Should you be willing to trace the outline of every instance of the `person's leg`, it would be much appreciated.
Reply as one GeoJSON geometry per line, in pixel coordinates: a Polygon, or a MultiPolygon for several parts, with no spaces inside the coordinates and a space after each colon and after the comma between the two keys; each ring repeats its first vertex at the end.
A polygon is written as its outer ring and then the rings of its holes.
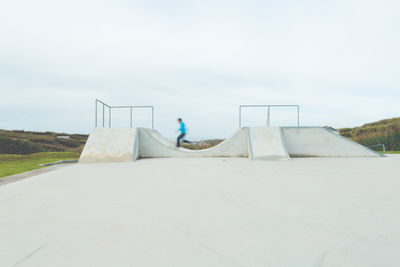
{"type": "Polygon", "coordinates": [[[184,134],[186,133],[182,134],[181,142],[186,143],[188,143],[187,140],[184,139],[184,138],[186,134],[184,134]]]}
{"type": "Polygon", "coordinates": [[[181,139],[186,135],[184,134],[180,134],[177,138],[177,145],[175,146],[180,147],[180,139],[181,139]]]}
{"type": "Polygon", "coordinates": [[[191,144],[193,143],[187,140],[183,139],[185,136],[185,134],[183,134],[182,139],[181,137],[183,143],[191,144]]]}

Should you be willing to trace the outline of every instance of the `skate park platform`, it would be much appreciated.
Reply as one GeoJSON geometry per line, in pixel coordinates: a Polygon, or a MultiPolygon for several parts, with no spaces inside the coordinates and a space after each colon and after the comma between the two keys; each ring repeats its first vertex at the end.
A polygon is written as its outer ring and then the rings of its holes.
{"type": "Polygon", "coordinates": [[[383,155],[341,136],[331,128],[327,127],[241,127],[231,137],[214,147],[202,150],[191,150],[184,148],[177,148],[174,143],[167,140],[154,129],[140,128],[96,128],[92,130],[81,156],[79,162],[120,162],[135,161],[139,159],[148,158],[191,157],[246,157],[252,160],[287,160],[293,157],[379,157],[383,155]]]}
{"type": "Polygon", "coordinates": [[[96,98],[95,103],[95,127],[91,132],[79,160],[80,163],[99,162],[127,162],[147,158],[224,157],[246,157],[252,160],[288,160],[294,157],[381,157],[382,155],[370,149],[341,136],[332,127],[308,127],[300,126],[300,105],[239,105],[239,128],[233,135],[214,147],[201,150],[191,150],[184,148],[177,148],[176,144],[163,137],[159,132],[154,129],[154,106],[111,106],[96,98]],[[272,108],[296,109],[297,126],[289,127],[271,127],[270,117],[272,108]],[[242,110],[249,108],[261,108],[266,109],[267,119],[265,127],[242,127],[242,121],[243,117],[242,110]],[[112,128],[111,113],[112,109],[129,109],[130,115],[130,128],[112,128]],[[151,129],[137,127],[133,127],[133,110],[138,108],[151,109],[151,129]],[[102,110],[102,128],[98,123],[98,109],[102,110]],[[105,112],[108,108],[108,126],[105,118],[105,112]]]}

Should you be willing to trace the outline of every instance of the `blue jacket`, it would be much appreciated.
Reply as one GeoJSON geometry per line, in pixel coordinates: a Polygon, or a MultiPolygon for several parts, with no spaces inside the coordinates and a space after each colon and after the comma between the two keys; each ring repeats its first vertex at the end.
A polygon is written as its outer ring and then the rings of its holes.
{"type": "Polygon", "coordinates": [[[179,132],[180,130],[181,134],[186,134],[186,128],[184,123],[182,121],[180,124],[179,132]]]}

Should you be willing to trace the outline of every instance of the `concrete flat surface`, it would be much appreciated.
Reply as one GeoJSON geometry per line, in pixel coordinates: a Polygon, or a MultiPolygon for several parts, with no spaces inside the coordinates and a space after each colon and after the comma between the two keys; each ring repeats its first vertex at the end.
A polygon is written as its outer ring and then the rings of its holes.
{"type": "Polygon", "coordinates": [[[300,158],[287,161],[250,161],[244,158],[189,158],[147,159],[136,162],[77,164],[0,187],[0,266],[218,266],[283,266],[400,267],[400,182],[398,168],[400,161],[400,155],[391,155],[385,158],[300,158]]]}

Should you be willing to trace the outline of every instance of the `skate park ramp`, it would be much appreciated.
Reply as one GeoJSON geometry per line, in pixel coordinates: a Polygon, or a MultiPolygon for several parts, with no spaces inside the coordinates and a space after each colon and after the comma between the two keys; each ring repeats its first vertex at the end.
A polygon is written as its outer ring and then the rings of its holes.
{"type": "Polygon", "coordinates": [[[218,145],[208,149],[200,150],[191,150],[183,148],[177,148],[174,143],[166,139],[156,130],[144,128],[95,128],[91,133],[80,158],[79,162],[119,162],[134,161],[141,158],[197,157],[247,157],[253,160],[283,160],[292,157],[378,157],[382,155],[337,134],[333,129],[324,127],[244,127],[239,129],[229,138],[218,145]]]}
{"type": "Polygon", "coordinates": [[[179,148],[173,143],[166,139],[155,130],[141,128],[139,136],[139,154],[140,158],[154,158],[177,157],[248,157],[248,129],[244,128],[238,129],[232,136],[216,146],[207,149],[199,150],[192,150],[184,148],[179,148]]]}
{"type": "Polygon", "coordinates": [[[91,132],[80,157],[79,162],[120,162],[135,161],[137,158],[137,128],[94,128],[91,132]]]}
{"type": "Polygon", "coordinates": [[[267,160],[288,159],[290,158],[287,152],[284,139],[283,138],[282,131],[280,127],[253,127],[249,129],[249,144],[250,158],[253,160],[267,160]]]}
{"type": "Polygon", "coordinates": [[[288,152],[291,157],[381,157],[383,155],[368,148],[339,135],[333,128],[327,127],[283,127],[282,130],[284,141],[288,152]]]}

